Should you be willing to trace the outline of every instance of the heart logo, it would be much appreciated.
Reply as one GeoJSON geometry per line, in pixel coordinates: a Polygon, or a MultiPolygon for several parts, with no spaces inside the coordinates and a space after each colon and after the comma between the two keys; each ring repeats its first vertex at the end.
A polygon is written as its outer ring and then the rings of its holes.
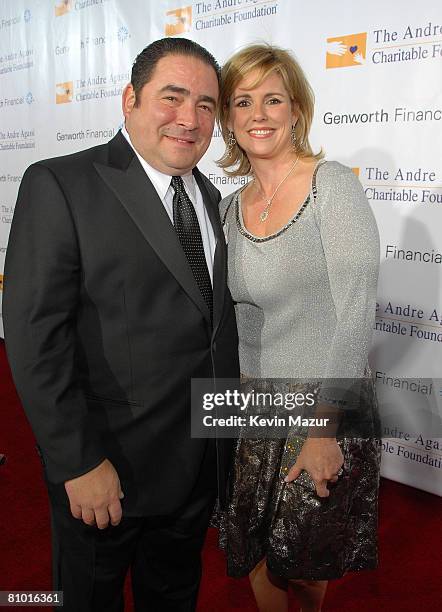
{"type": "Polygon", "coordinates": [[[358,47],[359,46],[355,45],[349,48],[349,51],[353,54],[357,51],[358,47]]]}

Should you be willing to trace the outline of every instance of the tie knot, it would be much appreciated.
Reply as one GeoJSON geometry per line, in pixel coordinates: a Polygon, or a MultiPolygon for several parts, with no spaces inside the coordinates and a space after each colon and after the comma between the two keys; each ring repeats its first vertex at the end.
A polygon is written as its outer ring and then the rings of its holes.
{"type": "Polygon", "coordinates": [[[180,190],[184,190],[184,184],[183,180],[181,176],[172,176],[171,180],[171,184],[175,192],[180,190]]]}

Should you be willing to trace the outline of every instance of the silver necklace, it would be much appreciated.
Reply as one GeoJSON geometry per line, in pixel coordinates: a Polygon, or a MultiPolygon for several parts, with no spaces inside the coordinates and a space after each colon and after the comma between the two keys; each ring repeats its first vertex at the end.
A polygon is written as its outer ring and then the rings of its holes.
{"type": "Polygon", "coordinates": [[[254,174],[254,184],[257,190],[266,203],[264,210],[260,213],[260,221],[263,222],[268,218],[273,200],[277,192],[280,187],[290,175],[296,166],[299,160],[299,155],[296,159],[289,171],[280,182],[277,186],[270,198],[265,195],[259,186],[256,179],[254,174]]]}

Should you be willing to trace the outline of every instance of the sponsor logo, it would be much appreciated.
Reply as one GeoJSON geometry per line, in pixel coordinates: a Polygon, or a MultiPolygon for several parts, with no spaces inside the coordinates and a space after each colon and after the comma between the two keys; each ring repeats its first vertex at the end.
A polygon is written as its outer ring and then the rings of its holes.
{"type": "Polygon", "coordinates": [[[55,54],[58,55],[63,55],[69,53],[70,47],[67,45],[61,46],[57,45],[55,48],[55,54]]]}
{"type": "MultiPolygon", "coordinates": [[[[385,248],[385,259],[394,259],[398,261],[409,261],[421,263],[442,264],[442,254],[434,249],[430,251],[400,248],[395,245],[387,244],[385,248]]],[[[441,342],[442,340],[442,334],[441,336],[441,342]]]]}
{"type": "MultiPolygon", "coordinates": [[[[18,183],[22,180],[22,175],[12,175],[8,174],[4,174],[0,175],[0,182],[5,182],[18,183]]],[[[1,208],[1,212],[8,212],[9,208],[2,205],[1,208]]],[[[14,209],[11,209],[11,213],[12,211],[14,209]]]]}
{"type": "Polygon", "coordinates": [[[381,123],[386,123],[390,122],[399,123],[405,123],[435,121],[442,121],[442,108],[418,108],[410,109],[406,107],[396,107],[388,111],[383,108],[368,112],[334,113],[330,111],[326,111],[323,116],[323,124],[330,125],[358,124],[381,123]]]}
{"type": "Polygon", "coordinates": [[[73,81],[56,84],[56,104],[84,102],[96,100],[102,100],[105,98],[117,97],[121,96],[124,87],[130,79],[130,72],[126,71],[121,73],[97,73],[92,76],[86,76],[83,78],[78,78],[73,81]]]}
{"type": "Polygon", "coordinates": [[[73,0],[55,0],[55,16],[58,17],[63,15],[73,10],[77,11],[90,8],[100,6],[100,7],[111,0],[76,0],[74,3],[73,0]]]}
{"type": "Polygon", "coordinates": [[[71,0],[57,0],[55,4],[55,16],[58,17],[63,15],[69,12],[72,8],[72,4],[71,0]]]}
{"type": "Polygon", "coordinates": [[[191,30],[192,22],[192,6],[187,6],[165,12],[168,19],[165,25],[165,36],[175,36],[191,30]]]}
{"type": "MultiPolygon", "coordinates": [[[[0,219],[1,223],[6,224],[11,224],[14,212],[14,206],[2,204],[0,207],[1,217],[0,219]]],[[[0,252],[6,252],[6,247],[0,247],[0,252]]]]}
{"type": "Polygon", "coordinates": [[[220,175],[213,173],[209,173],[209,178],[211,182],[215,185],[222,185],[220,186],[228,185],[241,186],[248,184],[249,178],[245,176],[230,176],[220,175]]]}
{"type": "Polygon", "coordinates": [[[56,138],[58,142],[84,140],[97,139],[108,140],[114,136],[119,128],[112,127],[112,128],[101,129],[97,129],[89,128],[75,132],[56,132],[56,138]]]}
{"type": "Polygon", "coordinates": [[[106,3],[111,1],[109,0],[76,0],[74,6],[74,10],[77,11],[94,7],[101,7],[106,3]]]}
{"type": "Polygon", "coordinates": [[[105,45],[111,44],[117,41],[123,45],[131,36],[128,28],[124,24],[116,30],[107,34],[99,34],[87,36],[80,41],[80,47],[82,50],[86,50],[90,47],[107,46],[105,45]]]}
{"type": "Polygon", "coordinates": [[[16,107],[25,103],[29,105],[33,103],[34,99],[32,94],[33,93],[29,92],[25,95],[20,95],[16,97],[13,97],[0,99],[0,109],[16,107]]]}
{"type": "Polygon", "coordinates": [[[22,48],[17,51],[9,51],[1,55],[0,56],[0,75],[31,68],[34,66],[33,58],[34,52],[34,48],[22,48]]]}
{"type": "Polygon", "coordinates": [[[415,393],[419,393],[423,395],[433,395],[433,384],[432,379],[428,379],[402,378],[389,375],[387,372],[380,371],[376,371],[375,376],[377,385],[383,385],[389,387],[394,390],[400,390],[415,393]]]}
{"type": "Polygon", "coordinates": [[[421,167],[410,168],[404,167],[399,167],[392,171],[383,167],[373,166],[366,166],[364,170],[365,184],[365,194],[370,201],[383,202],[387,201],[402,204],[408,204],[412,203],[421,204],[442,204],[442,183],[434,170],[425,169],[421,167]]]}
{"type": "Polygon", "coordinates": [[[371,52],[371,59],[373,64],[389,64],[398,62],[417,61],[442,58],[442,41],[440,37],[442,33],[442,24],[429,21],[428,23],[408,24],[396,30],[392,29],[382,28],[377,29],[372,32],[372,41],[375,46],[371,52]]]}
{"type": "Polygon", "coordinates": [[[7,108],[9,108],[21,105],[25,103],[25,97],[23,96],[17,96],[19,97],[12,98],[8,98],[0,99],[0,109],[7,108]]]}
{"type": "Polygon", "coordinates": [[[382,451],[386,454],[393,454],[403,459],[407,459],[414,462],[430,466],[438,469],[442,468],[442,461],[440,458],[440,441],[431,437],[428,433],[418,435],[413,432],[411,440],[409,432],[400,431],[401,425],[395,428],[396,431],[395,438],[401,438],[407,441],[399,443],[393,438],[382,439],[382,451]],[[429,452],[422,453],[425,448],[429,452]]]}
{"type": "Polygon", "coordinates": [[[19,14],[6,18],[0,18],[0,29],[8,28],[21,23],[22,19],[25,23],[29,23],[31,19],[31,11],[28,9],[26,9],[23,14],[24,15],[19,14]]]}
{"type": "Polygon", "coordinates": [[[194,21],[194,29],[197,31],[238,24],[246,21],[265,18],[275,15],[278,9],[278,0],[217,0],[213,2],[196,2],[194,5],[195,14],[194,21]]]}
{"type": "Polygon", "coordinates": [[[326,69],[356,66],[360,66],[364,64],[366,59],[367,35],[366,31],[361,33],[327,38],[326,59],[326,69]]]}
{"type": "Polygon", "coordinates": [[[56,84],[56,104],[61,104],[68,103],[72,102],[73,98],[73,81],[56,84]]]}
{"type": "MultiPolygon", "coordinates": [[[[374,327],[375,335],[382,333],[409,337],[415,340],[419,340],[438,343],[442,343],[442,313],[439,308],[424,308],[411,304],[396,304],[389,301],[387,304],[376,304],[376,319],[374,327]]],[[[422,252],[410,251],[401,251],[404,253],[410,253],[422,255],[422,252]]],[[[433,250],[432,254],[435,255],[433,250]]]]}
{"type": "Polygon", "coordinates": [[[118,29],[117,36],[119,41],[123,43],[124,42],[126,41],[129,36],[129,31],[127,27],[126,26],[122,26],[118,29]]]}
{"type": "MultiPolygon", "coordinates": [[[[35,128],[5,129],[0,128],[0,152],[7,151],[35,148],[35,128]]],[[[8,175],[8,181],[13,179],[8,175]]]]}
{"type": "Polygon", "coordinates": [[[429,22],[416,24],[408,24],[396,29],[379,28],[371,31],[348,35],[330,37],[326,39],[326,69],[359,66],[369,63],[376,65],[429,60],[440,60],[442,56],[442,23],[429,22]]]}

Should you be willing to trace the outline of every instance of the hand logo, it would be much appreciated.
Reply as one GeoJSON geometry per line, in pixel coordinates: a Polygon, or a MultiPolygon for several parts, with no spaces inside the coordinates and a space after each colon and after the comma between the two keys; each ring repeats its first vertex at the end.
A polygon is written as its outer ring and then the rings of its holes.
{"type": "Polygon", "coordinates": [[[360,33],[338,36],[327,38],[326,45],[326,69],[335,68],[352,67],[364,65],[366,62],[367,32],[360,32],[360,33]]]}
{"type": "Polygon", "coordinates": [[[347,46],[341,41],[333,41],[327,43],[327,50],[326,50],[328,54],[341,56],[344,55],[347,50],[347,46]]]}

